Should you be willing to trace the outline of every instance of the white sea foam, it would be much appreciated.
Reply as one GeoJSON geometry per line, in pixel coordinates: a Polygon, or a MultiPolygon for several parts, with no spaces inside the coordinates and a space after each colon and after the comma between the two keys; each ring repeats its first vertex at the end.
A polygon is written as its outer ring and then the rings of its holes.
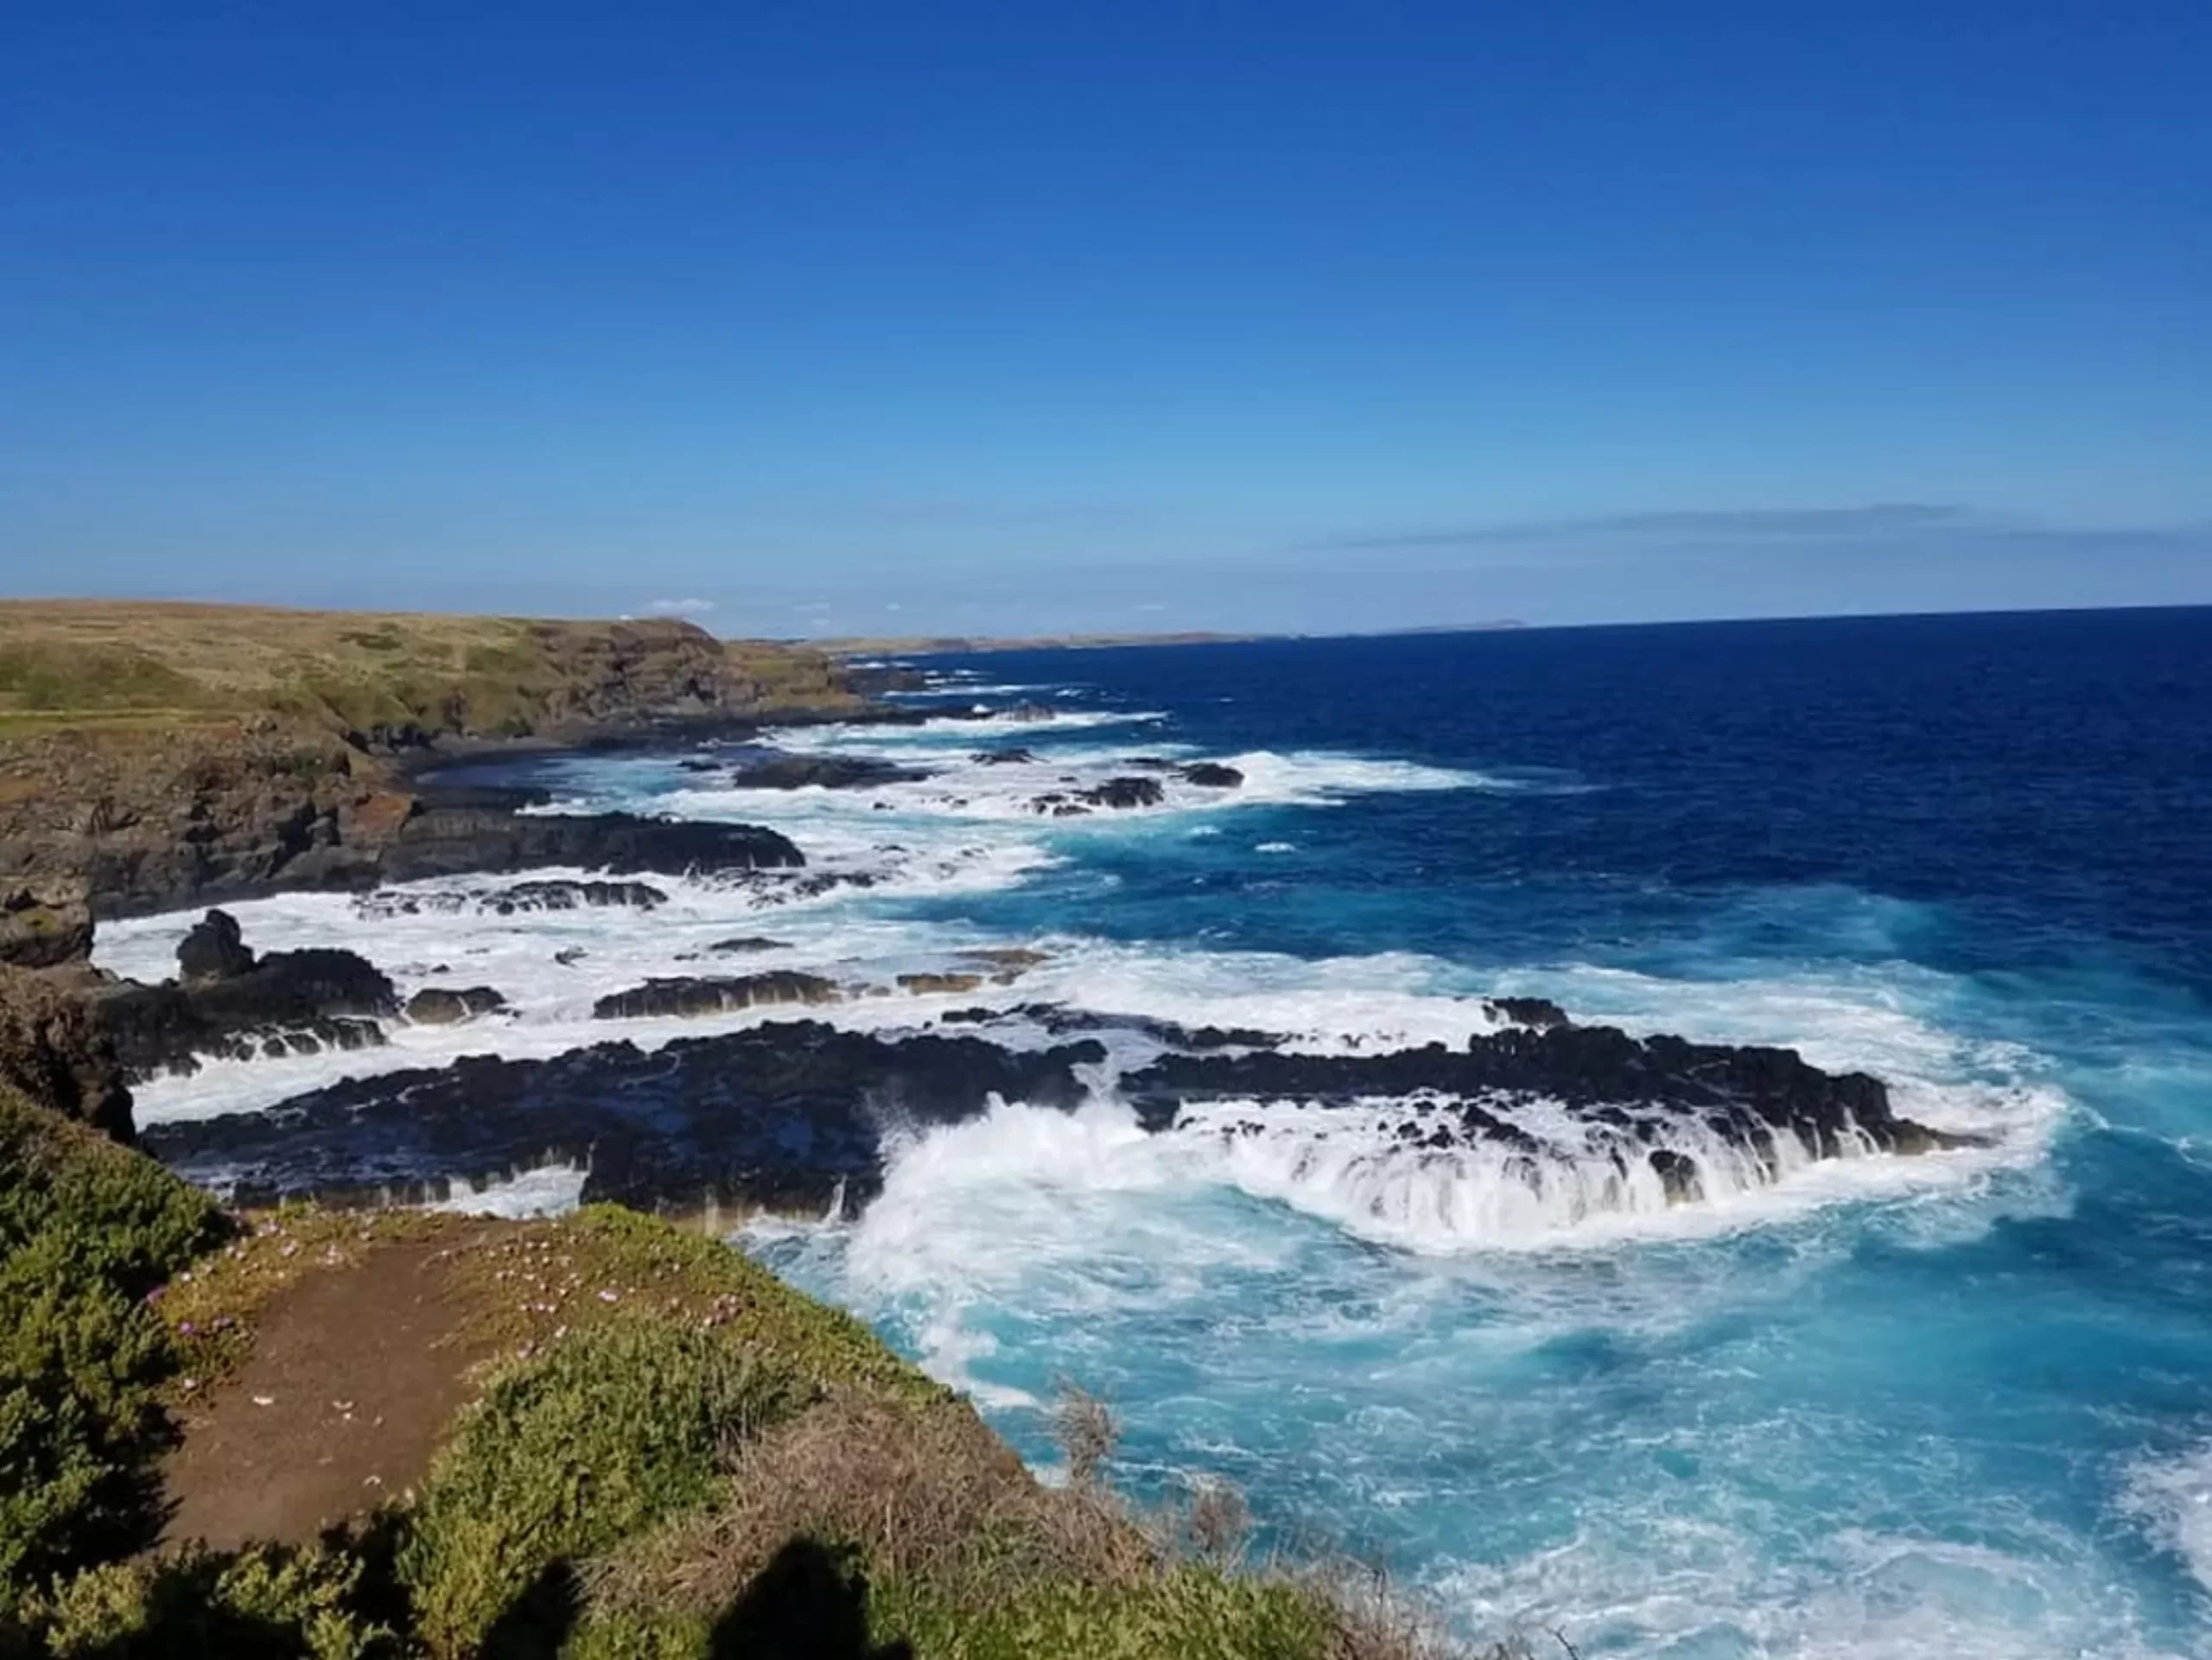
{"type": "Polygon", "coordinates": [[[1363,1239],[1422,1254],[1604,1249],[1633,1239],[1703,1237],[1800,1217],[1823,1205],[1952,1190],[2027,1156],[2019,1146],[1907,1156],[1884,1155],[1867,1144],[1848,1157],[1817,1160],[1786,1133],[1777,1136],[1770,1161],[1729,1143],[1685,1115],[1656,1115],[1649,1144],[1673,1151],[1695,1170],[1702,1198],[1674,1200],[1638,1143],[1541,1100],[1484,1105],[1538,1139],[1533,1152],[1491,1142],[1421,1146],[1423,1134],[1457,1124],[1449,1102],[1421,1097],[1324,1106],[1287,1101],[1217,1103],[1187,1110],[1171,1131],[1147,1135],[1131,1114],[1104,1103],[1075,1116],[1009,1104],[969,1123],[938,1131],[897,1155],[893,1180],[861,1227],[921,1236],[989,1182],[1010,1183],[1055,1206],[1071,1195],[1225,1186],[1331,1223],[1363,1239]],[[931,1217],[924,1226],[906,1226],[902,1210],[931,1217]],[[947,1193],[931,1188],[950,1175],[947,1193]]]}
{"type": "Polygon", "coordinates": [[[2048,1660],[2062,1656],[2115,1657],[2117,1660],[2183,1660],[2183,1652],[2145,1638],[2138,1611],[2077,1542],[2024,1517],[2020,1531],[2043,1549],[2032,1554],[1907,1534],[1849,1528],[1820,1540],[1808,1557],[1778,1561],[1748,1528],[1670,1516],[1660,1503],[1630,1501],[1628,1513],[1584,1527],[1560,1546],[1501,1564],[1463,1564],[1440,1575],[1431,1591],[1474,1631],[1571,1633],[1584,1651],[1638,1657],[1765,1657],[1800,1660],[2048,1660]]]}
{"type": "MultiPolygon", "coordinates": [[[[911,836],[946,820],[1020,829],[1030,836],[1109,831],[1162,817],[1256,808],[1332,806],[1364,793],[1512,789],[1510,784],[1476,773],[1318,752],[1255,752],[1220,758],[1243,775],[1241,785],[1225,789],[1192,783],[1176,770],[1137,766],[1138,755],[1120,746],[1024,744],[1033,759],[988,764],[963,753],[943,756],[876,751],[873,757],[928,767],[929,776],[855,789],[810,786],[791,791],[718,788],[708,781],[651,798],[652,810],[683,817],[766,824],[792,836],[814,860],[828,838],[855,835],[881,842],[895,832],[911,836]],[[1117,808],[1085,805],[1081,793],[1133,775],[1157,785],[1160,799],[1147,805],[1117,808]],[[1049,811],[1056,802],[1077,809],[1073,817],[1049,811]]],[[[1180,763],[1194,752],[1173,744],[1150,746],[1142,754],[1180,763]]],[[[572,811],[598,805],[647,805],[574,799],[548,810],[572,811]]],[[[866,753],[839,744],[839,755],[866,753]]]]}
{"type": "Polygon", "coordinates": [[[1002,740],[1033,747],[1067,731],[1132,724],[1154,725],[1170,718],[1164,711],[1103,709],[1056,712],[1051,720],[1020,721],[980,709],[969,712],[936,716],[919,724],[844,723],[776,728],[763,733],[763,741],[789,753],[846,752],[886,745],[901,747],[978,740],[1002,740]]]}
{"type": "Polygon", "coordinates": [[[2126,1474],[2120,1508],[2141,1526],[2158,1547],[2178,1556],[2201,1587],[2212,1592],[2212,1444],[2204,1444],[2178,1457],[2147,1459],[2138,1461],[2126,1474]]]}
{"type": "Polygon", "coordinates": [[[1818,1160],[1785,1130],[1765,1157],[1729,1142],[1687,1115],[1652,1115],[1649,1145],[1671,1152],[1695,1171],[1698,1198],[1675,1200],[1650,1164],[1643,1144],[1538,1100],[1485,1108],[1537,1137],[1537,1150],[1522,1151],[1490,1142],[1433,1148],[1409,1145],[1403,1134],[1450,1121],[1449,1108],[1416,1098],[1319,1108],[1292,1102],[1224,1103],[1187,1114],[1177,1136],[1216,1135],[1229,1178],[1243,1191],[1324,1218],[1363,1238],[1427,1255],[1605,1248],[1631,1240],[1707,1237],[1799,1218],[1826,1205],[1945,1192],[2033,1157],[2024,1144],[1902,1157],[1882,1154],[1867,1142],[1840,1156],[1818,1160]]]}
{"type": "Polygon", "coordinates": [[[448,1199],[425,1208],[445,1212],[518,1218],[563,1215],[578,1207],[589,1169],[570,1162],[555,1162],[478,1185],[457,1180],[448,1199]]]}

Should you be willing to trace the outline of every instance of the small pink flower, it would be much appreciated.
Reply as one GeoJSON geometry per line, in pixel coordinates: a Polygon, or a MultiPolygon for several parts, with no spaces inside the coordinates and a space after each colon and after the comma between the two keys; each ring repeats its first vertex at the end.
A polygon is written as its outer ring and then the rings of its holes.
{"type": "Polygon", "coordinates": [[[613,1289],[601,1289],[598,1294],[599,1299],[603,1302],[611,1304],[618,1301],[618,1294],[613,1289]]]}

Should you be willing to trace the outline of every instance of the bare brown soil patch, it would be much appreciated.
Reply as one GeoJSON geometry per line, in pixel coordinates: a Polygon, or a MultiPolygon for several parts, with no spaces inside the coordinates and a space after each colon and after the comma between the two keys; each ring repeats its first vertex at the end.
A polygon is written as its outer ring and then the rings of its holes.
{"type": "Polygon", "coordinates": [[[200,1540],[225,1549],[255,1541],[308,1543],[327,1528],[365,1514],[418,1486],[456,1413],[474,1395],[471,1371],[493,1353],[497,1341],[473,1315],[479,1305],[453,1274],[457,1257],[492,1231],[490,1224],[467,1239],[402,1238],[379,1243],[353,1260],[311,1270],[275,1294],[254,1315],[252,1347],[235,1373],[210,1387],[179,1414],[185,1439],[163,1471],[172,1511],[164,1542],[200,1540]]]}

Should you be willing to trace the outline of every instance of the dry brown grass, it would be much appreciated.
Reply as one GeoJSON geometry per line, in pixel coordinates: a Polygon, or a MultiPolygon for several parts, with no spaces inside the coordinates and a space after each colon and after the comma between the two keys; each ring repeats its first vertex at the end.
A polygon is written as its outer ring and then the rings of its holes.
{"type": "Polygon", "coordinates": [[[1043,1485],[963,1401],[893,1404],[855,1390],[840,1390],[737,1453],[722,1502],[636,1542],[598,1564],[588,1577],[588,1596],[601,1617],[709,1617],[734,1600],[795,1538],[852,1548],[878,1582],[925,1587],[941,1605],[977,1612],[1005,1608],[1047,1588],[1142,1593],[1195,1564],[1299,1591],[1320,1613],[1326,1660],[1530,1660],[1525,1650],[1510,1643],[1473,1656],[1421,1601],[1401,1593],[1383,1574],[1346,1561],[1244,1563],[1252,1517],[1241,1494],[1225,1482],[1199,1479],[1185,1504],[1147,1514],[1130,1508],[1103,1479],[1119,1430],[1109,1410],[1095,1398],[1064,1383],[1054,1416],[1073,1478],[1065,1488],[1043,1485]]]}
{"type": "Polygon", "coordinates": [[[876,1574],[931,1586],[965,1604],[1002,1603],[1041,1583],[1128,1586],[1155,1574],[1162,1559],[1154,1542],[1103,1488],[1046,1488],[963,1402],[915,1408],[844,1390],[745,1448],[734,1466],[726,1502],[616,1556],[599,1570],[593,1599],[607,1611],[675,1610],[705,1615],[728,1604],[791,1538],[804,1536],[858,1547],[876,1574]]]}

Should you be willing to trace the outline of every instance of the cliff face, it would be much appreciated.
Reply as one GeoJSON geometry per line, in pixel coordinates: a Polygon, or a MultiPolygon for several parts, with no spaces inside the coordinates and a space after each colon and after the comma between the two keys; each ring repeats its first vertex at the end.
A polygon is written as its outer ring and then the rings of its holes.
{"type": "Polygon", "coordinates": [[[73,988],[44,975],[0,966],[0,1085],[65,1116],[92,1125],[122,1142],[132,1140],[131,1102],[111,1036],[90,1002],[73,988]]]}
{"type": "Polygon", "coordinates": [[[302,887],[365,886],[416,862],[452,869],[506,868],[501,806],[463,817],[427,811],[405,783],[404,766],[457,741],[581,738],[633,729],[711,728],[785,712],[837,710],[855,703],[828,658],[802,648],[722,641],[683,621],[601,623],[274,611],[242,607],[58,602],[0,604],[0,962],[38,968],[79,959],[89,948],[92,919],[302,887]]]}

